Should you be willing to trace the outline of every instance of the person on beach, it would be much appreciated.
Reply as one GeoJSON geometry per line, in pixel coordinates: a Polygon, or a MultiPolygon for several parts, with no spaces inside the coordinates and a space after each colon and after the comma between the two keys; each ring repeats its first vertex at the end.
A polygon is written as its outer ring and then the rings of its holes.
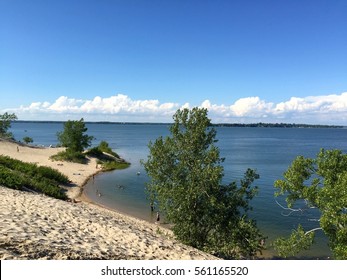
{"type": "Polygon", "coordinates": [[[159,212],[157,212],[156,221],[158,224],[160,221],[160,216],[159,212]]]}
{"type": "Polygon", "coordinates": [[[19,147],[17,145],[17,152],[19,152],[19,147]]]}

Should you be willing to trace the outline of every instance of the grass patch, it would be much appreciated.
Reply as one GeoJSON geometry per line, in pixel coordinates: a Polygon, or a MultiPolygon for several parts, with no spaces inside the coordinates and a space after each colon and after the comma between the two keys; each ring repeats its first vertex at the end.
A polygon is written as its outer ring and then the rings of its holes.
{"type": "Polygon", "coordinates": [[[13,159],[9,157],[0,155],[0,185],[14,189],[20,190],[24,190],[26,188],[60,199],[65,199],[68,197],[66,195],[59,186],[61,184],[65,184],[69,183],[69,178],[53,168],[40,166],[30,163],[25,163],[19,160],[13,159]]]}
{"type": "Polygon", "coordinates": [[[82,164],[86,164],[88,161],[88,160],[84,154],[79,152],[73,152],[66,150],[67,151],[62,151],[50,157],[50,159],[58,161],[64,161],[78,163],[82,164]]]}
{"type": "Polygon", "coordinates": [[[100,161],[99,163],[102,165],[102,169],[106,171],[116,170],[125,169],[129,167],[130,165],[130,163],[126,162],[108,161],[103,161],[105,162],[100,161]]]}
{"type": "Polygon", "coordinates": [[[110,148],[108,143],[105,141],[101,141],[98,147],[99,150],[104,153],[107,153],[119,159],[120,159],[120,156],[110,148]]]}
{"type": "Polygon", "coordinates": [[[101,141],[99,145],[89,150],[86,154],[99,158],[99,157],[103,157],[105,153],[112,156],[117,159],[121,159],[119,155],[110,148],[108,143],[105,141],[101,141]]]}
{"type": "Polygon", "coordinates": [[[85,154],[89,156],[99,158],[103,157],[104,154],[103,153],[98,147],[94,147],[94,148],[89,149],[85,154]]]}
{"type": "Polygon", "coordinates": [[[106,141],[101,141],[99,145],[99,146],[92,148],[85,153],[86,155],[97,158],[97,163],[101,165],[103,170],[105,171],[109,171],[119,169],[124,169],[130,166],[130,163],[127,162],[123,159],[115,152],[111,149],[106,141]]]}

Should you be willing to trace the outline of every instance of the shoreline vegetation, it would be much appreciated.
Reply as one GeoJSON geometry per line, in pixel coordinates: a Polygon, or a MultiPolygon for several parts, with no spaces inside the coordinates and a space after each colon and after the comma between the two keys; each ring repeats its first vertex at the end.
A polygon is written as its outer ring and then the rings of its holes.
{"type": "MultiPolygon", "coordinates": [[[[102,142],[99,146],[89,149],[83,153],[83,156],[79,162],[66,160],[64,157],[66,149],[61,147],[55,148],[49,148],[33,146],[12,140],[0,138],[0,145],[5,146],[11,150],[16,150],[17,154],[10,156],[4,150],[0,155],[0,170],[1,174],[0,181],[0,185],[14,189],[41,193],[56,198],[64,200],[73,200],[80,196],[87,181],[98,173],[127,168],[130,164],[109,148],[107,142],[102,142]],[[35,162],[30,161],[32,157],[26,154],[31,150],[45,154],[48,149],[48,161],[40,162],[40,160],[35,162]],[[95,165],[94,171],[89,167],[95,165]],[[81,165],[79,169],[73,170],[79,165],[81,165]],[[89,166],[87,172],[84,168],[89,166]],[[81,176],[82,180],[76,178],[81,176]],[[22,160],[24,154],[24,162],[22,160]],[[75,171],[71,174],[71,170],[75,171]],[[82,173],[86,171],[86,174],[82,173]]],[[[31,155],[35,158],[34,154],[31,155]]]]}
{"type": "MultiPolygon", "coordinates": [[[[2,224],[0,242],[0,259],[143,259],[175,259],[217,259],[213,256],[177,242],[170,231],[162,227],[94,204],[83,196],[83,185],[94,175],[105,170],[101,168],[97,158],[87,154],[88,162],[84,164],[62,161],[52,161],[50,157],[65,148],[51,148],[33,147],[17,142],[0,139],[0,151],[1,159],[12,167],[9,172],[23,172],[23,181],[14,182],[14,184],[23,184],[24,188],[13,189],[5,187],[0,182],[0,213],[2,224]],[[46,182],[37,170],[48,170],[48,166],[64,175],[62,182],[55,181],[54,185],[64,183],[62,187],[66,190],[67,200],[56,199],[42,194],[40,188],[29,192],[29,177],[46,182]],[[66,184],[66,178],[71,182],[66,184]]],[[[116,155],[108,154],[102,160],[116,157],[116,155]]],[[[119,164],[129,164],[118,157],[119,164]]]]}
{"type": "MultiPolygon", "coordinates": [[[[285,123],[264,123],[260,122],[258,123],[216,123],[211,125],[214,127],[249,127],[280,128],[338,128],[342,129],[343,128],[347,128],[347,126],[339,125],[333,125],[311,124],[307,124],[285,123]]],[[[95,121],[96,122],[85,121],[84,124],[106,124],[129,125],[172,125],[172,123],[167,123],[143,122],[117,122],[99,121],[101,122],[95,121]]],[[[21,120],[17,120],[12,122],[21,123],[64,123],[64,121],[41,121],[21,120]]]]}

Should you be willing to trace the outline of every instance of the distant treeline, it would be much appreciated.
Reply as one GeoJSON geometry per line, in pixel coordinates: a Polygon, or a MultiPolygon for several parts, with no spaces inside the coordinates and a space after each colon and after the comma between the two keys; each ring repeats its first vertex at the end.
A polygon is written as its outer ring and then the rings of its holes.
{"type": "Polygon", "coordinates": [[[345,126],[329,125],[323,125],[303,124],[298,124],[292,123],[294,124],[282,123],[265,123],[259,122],[261,123],[252,123],[248,124],[242,123],[235,123],[227,124],[229,123],[214,124],[214,126],[221,127],[260,127],[279,128],[342,128],[345,126]]]}
{"type": "MultiPolygon", "coordinates": [[[[318,125],[311,124],[279,123],[264,123],[260,122],[258,123],[221,123],[213,124],[213,126],[218,127],[258,127],[281,128],[343,128],[347,126],[333,125],[322,125],[316,124],[318,125]]],[[[131,125],[170,125],[173,123],[160,123],[140,122],[109,122],[105,121],[95,122],[87,122],[86,120],[85,124],[108,124],[131,125]]],[[[32,121],[18,120],[14,122],[21,123],[64,123],[64,121],[32,121]]]]}

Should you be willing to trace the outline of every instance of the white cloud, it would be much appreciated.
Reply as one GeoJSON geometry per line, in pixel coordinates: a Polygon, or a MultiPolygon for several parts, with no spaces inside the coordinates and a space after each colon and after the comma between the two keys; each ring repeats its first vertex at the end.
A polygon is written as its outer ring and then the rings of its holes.
{"type": "Polygon", "coordinates": [[[148,117],[149,119],[159,117],[158,121],[162,118],[171,117],[179,107],[179,104],[175,103],[163,103],[161,104],[159,100],[133,100],[127,96],[122,94],[118,94],[116,95],[104,98],[97,96],[90,100],[85,100],[70,98],[66,96],[62,96],[55,100],[52,104],[48,102],[34,102],[28,106],[21,106],[20,108],[10,110],[17,112],[20,118],[31,118],[29,117],[21,117],[21,115],[26,116],[30,116],[30,114],[34,114],[37,119],[38,114],[43,114],[42,117],[56,116],[61,115],[60,119],[66,119],[67,116],[71,117],[72,114],[76,118],[83,117],[87,120],[97,120],[126,121],[125,116],[128,116],[130,120],[137,121],[147,121],[142,117],[148,117]]]}
{"type": "Polygon", "coordinates": [[[182,110],[188,108],[189,109],[191,107],[189,103],[188,102],[184,104],[179,108],[182,110]]]}
{"type": "Polygon", "coordinates": [[[324,113],[333,112],[341,112],[346,111],[347,107],[347,92],[338,95],[314,96],[310,96],[303,98],[299,98],[293,97],[288,101],[277,104],[275,111],[276,113],[297,112],[320,112],[324,113]]]}
{"type": "Polygon", "coordinates": [[[106,98],[102,98],[98,96],[91,100],[86,100],[79,108],[79,113],[95,113],[110,114],[127,113],[131,114],[148,113],[157,113],[164,114],[168,111],[178,108],[178,105],[174,103],[166,103],[160,104],[159,100],[133,100],[127,96],[122,94],[117,95],[106,98]]]}
{"type": "Polygon", "coordinates": [[[271,112],[272,106],[273,108],[273,103],[267,103],[263,100],[262,100],[258,97],[249,97],[245,98],[242,98],[238,100],[232,105],[229,107],[236,116],[242,116],[242,117],[250,115],[254,116],[261,117],[271,112]]]}
{"type": "Polygon", "coordinates": [[[296,122],[317,123],[346,124],[347,118],[347,92],[340,94],[316,96],[310,96],[302,98],[294,97],[287,101],[283,102],[277,104],[263,100],[256,96],[243,98],[239,99],[230,105],[221,105],[213,104],[208,100],[203,101],[200,107],[208,108],[211,118],[216,122],[296,122]]]}
{"type": "Polygon", "coordinates": [[[65,96],[60,96],[52,105],[48,105],[46,102],[46,107],[43,106],[44,109],[47,110],[55,112],[62,112],[60,113],[69,112],[78,112],[80,107],[78,106],[83,103],[83,100],[78,100],[71,98],[69,98],[65,96]]]}
{"type": "MultiPolygon", "coordinates": [[[[203,101],[199,107],[203,107],[209,109],[209,116],[213,122],[293,122],[342,124],[346,125],[347,119],[347,92],[339,94],[301,97],[293,97],[286,101],[278,103],[268,102],[257,96],[241,98],[230,104],[214,104],[209,100],[203,101]]],[[[26,106],[23,105],[18,108],[10,110],[16,113],[20,119],[57,119],[62,120],[82,117],[86,120],[105,121],[135,121],[170,122],[176,110],[181,108],[191,108],[197,105],[191,105],[190,103],[180,104],[172,102],[162,103],[158,100],[154,99],[146,100],[134,100],[123,94],[119,94],[104,98],[97,96],[89,100],[85,100],[70,98],[66,96],[61,96],[52,103],[46,101],[38,102],[34,102],[26,106]]]]}

